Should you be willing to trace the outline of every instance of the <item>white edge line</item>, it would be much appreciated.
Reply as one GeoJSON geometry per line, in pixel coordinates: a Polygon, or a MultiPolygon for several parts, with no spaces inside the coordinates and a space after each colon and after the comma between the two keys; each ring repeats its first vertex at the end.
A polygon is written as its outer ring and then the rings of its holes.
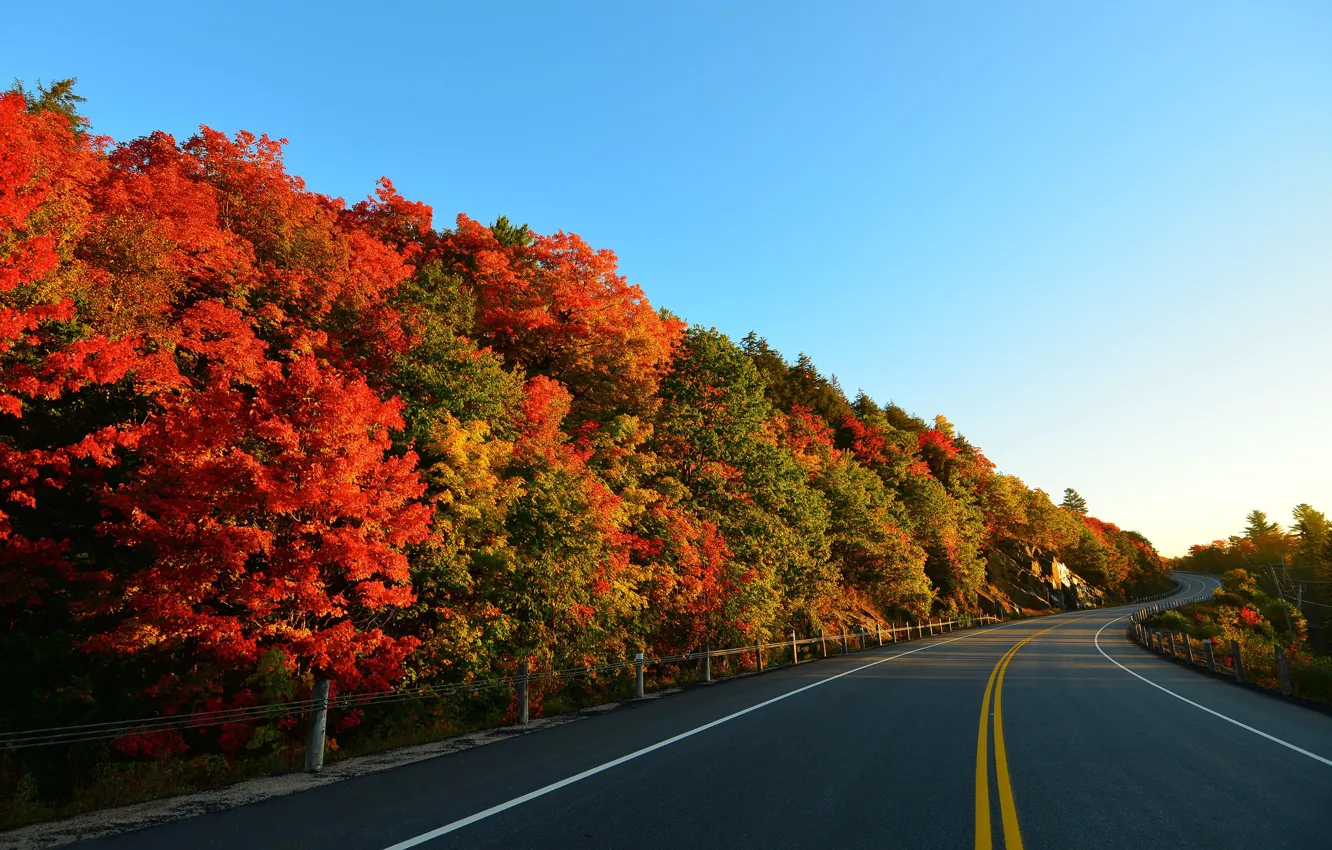
{"type": "Polygon", "coordinates": [[[1095,646],[1102,656],[1133,676],[1159,690],[1181,701],[1254,734],[1329,766],[1332,766],[1332,760],[1316,754],[1228,716],[1176,693],[1150,680],[1125,666],[1105,652],[1100,645],[1099,640],[1101,633],[1111,625],[1125,618],[1121,617],[1104,624],[1094,637],[1095,646]]]}
{"type": "Polygon", "coordinates": [[[419,845],[580,781],[767,706],[844,677],[911,654],[1015,626],[1029,620],[1020,620],[1005,625],[983,630],[945,641],[930,644],[868,663],[795,689],[632,752],[625,755],[440,827],[390,846],[384,850],[408,850],[419,845]]]}

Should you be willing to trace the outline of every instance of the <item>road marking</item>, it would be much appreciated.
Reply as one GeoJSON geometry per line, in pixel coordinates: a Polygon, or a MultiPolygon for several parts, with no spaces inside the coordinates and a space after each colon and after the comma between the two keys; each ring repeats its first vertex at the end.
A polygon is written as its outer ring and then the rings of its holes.
{"type": "Polygon", "coordinates": [[[1010,623],[948,640],[930,644],[871,662],[798,688],[671,737],[515,798],[388,847],[384,850],[407,850],[583,780],[760,709],[812,689],[901,657],[1018,625],[1024,621],[1015,621],[1010,623]]]}
{"type": "Polygon", "coordinates": [[[1022,843],[1008,766],[1002,719],[1002,692],[1007,668],[1021,647],[1040,634],[1051,631],[1047,629],[1031,636],[1018,644],[1002,662],[995,686],[994,740],[996,771],[1004,838],[1005,850],[1022,850],[1022,843]]]}
{"type": "Polygon", "coordinates": [[[1185,697],[1150,680],[1125,666],[1105,652],[1100,645],[1099,640],[1101,633],[1112,624],[1126,618],[1120,617],[1106,623],[1095,635],[1094,642],[1099,653],[1109,661],[1140,680],[1165,693],[1194,707],[1252,733],[1331,767],[1332,760],[1316,754],[1253,727],[1185,697]]]}
{"type": "Polygon", "coordinates": [[[975,781],[975,850],[992,850],[992,830],[990,818],[989,784],[988,777],[988,740],[989,714],[992,688],[1000,666],[996,664],[989,677],[983,699],[980,716],[978,736],[975,781]]]}
{"type": "Polygon", "coordinates": [[[1028,636],[1009,649],[996,664],[989,678],[982,704],[978,736],[975,796],[975,850],[992,850],[992,833],[989,795],[987,735],[992,693],[994,702],[994,737],[996,776],[999,791],[1001,818],[1006,850],[1022,850],[1022,843],[1006,754],[1002,723],[1002,689],[1008,665],[1022,647],[1037,637],[1069,622],[1065,621],[1028,636]]]}

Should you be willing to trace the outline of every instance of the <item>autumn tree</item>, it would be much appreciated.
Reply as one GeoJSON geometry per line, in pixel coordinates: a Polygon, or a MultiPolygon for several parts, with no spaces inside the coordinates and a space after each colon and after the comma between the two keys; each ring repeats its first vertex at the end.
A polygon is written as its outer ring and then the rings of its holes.
{"type": "Polygon", "coordinates": [[[503,222],[490,229],[462,214],[452,232],[445,235],[442,250],[450,269],[462,277],[474,296],[476,339],[528,375],[551,377],[570,390],[572,423],[612,418],[617,413],[650,413],[660,376],[667,367],[684,323],[664,317],[652,308],[641,289],[620,276],[614,252],[595,249],[574,234],[536,235],[503,222]]]}
{"type": "Polygon", "coordinates": [[[96,648],[119,653],[173,654],[180,659],[168,669],[251,673],[265,651],[278,648],[295,668],[334,678],[343,689],[387,687],[398,675],[404,658],[418,643],[413,637],[391,637],[375,626],[375,615],[383,609],[407,605],[413,600],[405,548],[428,537],[429,527],[414,455],[388,456],[391,430],[402,426],[398,403],[380,401],[361,379],[342,375],[307,357],[281,363],[263,357],[263,346],[236,311],[209,302],[185,312],[179,351],[193,380],[162,399],[152,427],[138,435],[136,471],[106,501],[119,515],[102,526],[142,565],[120,580],[98,613],[116,614],[118,626],[93,642],[96,648]]]}

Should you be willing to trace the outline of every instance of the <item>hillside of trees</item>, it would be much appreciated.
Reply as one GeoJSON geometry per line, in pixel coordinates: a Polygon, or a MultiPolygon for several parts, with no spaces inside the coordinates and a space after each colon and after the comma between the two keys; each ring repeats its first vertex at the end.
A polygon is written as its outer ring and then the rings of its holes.
{"type": "MultiPolygon", "coordinates": [[[[1075,492],[1060,505],[997,467],[941,415],[930,421],[842,389],[803,356],[792,362],[753,333],[740,341],[657,308],[619,272],[615,254],[569,233],[540,234],[502,218],[488,226],[461,214],[446,226],[383,179],[370,197],[352,205],[310,190],[284,167],[281,141],[243,132],[230,137],[206,127],[182,142],[162,132],[120,143],[95,134],[68,82],[0,96],[0,673],[7,686],[0,722],[11,730],[246,705],[307,695],[315,678],[330,678],[336,694],[513,672],[520,660],[550,667],[732,644],[870,617],[892,620],[1014,606],[995,566],[1059,560],[1111,595],[1161,586],[1163,563],[1147,539],[1090,516],[1075,492]]],[[[182,736],[177,730],[106,745],[121,759],[184,758],[203,751],[234,758],[265,745],[260,723],[239,723],[182,736]]]]}

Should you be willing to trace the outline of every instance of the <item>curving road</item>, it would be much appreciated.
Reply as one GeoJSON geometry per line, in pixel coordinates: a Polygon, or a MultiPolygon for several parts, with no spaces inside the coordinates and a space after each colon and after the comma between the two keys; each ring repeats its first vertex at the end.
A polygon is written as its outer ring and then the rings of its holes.
{"type": "MultiPolygon", "coordinates": [[[[1123,620],[1131,607],[1066,614],[948,635],[690,690],[575,723],[273,800],[116,837],[78,843],[82,848],[342,848],[368,850],[420,848],[829,847],[1183,848],[1332,847],[1332,717],[1205,677],[1154,657],[1126,640],[1123,620]]],[[[1216,583],[1210,577],[1178,573],[1184,596],[1204,594],[1216,583]]]]}

